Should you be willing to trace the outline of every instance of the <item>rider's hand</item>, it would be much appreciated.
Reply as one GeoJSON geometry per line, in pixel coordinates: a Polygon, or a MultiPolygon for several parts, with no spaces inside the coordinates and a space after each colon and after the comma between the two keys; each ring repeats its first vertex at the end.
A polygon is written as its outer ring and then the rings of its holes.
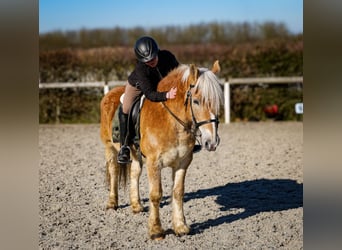
{"type": "Polygon", "coordinates": [[[168,93],[167,91],[166,98],[169,99],[174,99],[176,96],[177,91],[177,87],[173,87],[173,89],[172,87],[168,93]]]}

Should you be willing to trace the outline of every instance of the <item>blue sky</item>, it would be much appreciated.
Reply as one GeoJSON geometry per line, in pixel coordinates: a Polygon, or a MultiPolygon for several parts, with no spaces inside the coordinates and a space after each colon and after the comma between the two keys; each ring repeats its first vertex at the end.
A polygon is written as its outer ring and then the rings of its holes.
{"type": "Polygon", "coordinates": [[[210,22],[214,21],[240,23],[242,22],[259,23],[266,21],[280,22],[284,23],[291,32],[298,33],[303,32],[303,0],[39,0],[39,32],[42,33],[58,30],[64,31],[71,30],[77,30],[83,28],[91,29],[96,28],[111,28],[115,27],[130,28],[140,26],[144,28],[157,27],[168,25],[186,25],[210,22]]]}

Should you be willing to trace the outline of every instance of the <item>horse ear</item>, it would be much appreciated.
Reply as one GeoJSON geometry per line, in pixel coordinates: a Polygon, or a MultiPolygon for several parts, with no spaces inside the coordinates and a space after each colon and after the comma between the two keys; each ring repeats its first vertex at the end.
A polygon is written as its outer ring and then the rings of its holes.
{"type": "Polygon", "coordinates": [[[190,67],[190,71],[189,78],[188,78],[190,83],[193,84],[197,81],[198,75],[198,71],[197,67],[193,64],[191,64],[190,67]]]}
{"type": "Polygon", "coordinates": [[[219,72],[220,71],[220,67],[219,62],[220,61],[216,60],[213,65],[211,71],[215,74],[219,72]]]}

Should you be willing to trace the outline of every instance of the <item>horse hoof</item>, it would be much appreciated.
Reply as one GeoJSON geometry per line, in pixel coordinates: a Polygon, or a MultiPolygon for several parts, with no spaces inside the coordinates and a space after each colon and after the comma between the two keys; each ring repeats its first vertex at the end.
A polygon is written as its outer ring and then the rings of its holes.
{"type": "Polygon", "coordinates": [[[118,206],[113,204],[107,204],[106,206],[106,210],[113,209],[113,210],[117,210],[118,208],[118,206]]]}
{"type": "Polygon", "coordinates": [[[182,226],[184,227],[178,228],[178,230],[175,230],[175,232],[176,236],[181,237],[186,235],[189,234],[190,230],[190,228],[186,226],[182,226]]]}
{"type": "Polygon", "coordinates": [[[137,207],[132,207],[132,210],[134,214],[137,214],[144,211],[144,210],[143,206],[135,206],[137,207]]]}
{"type": "Polygon", "coordinates": [[[150,236],[152,240],[163,240],[165,237],[165,233],[156,233],[158,234],[154,234],[150,236]]]}
{"type": "Polygon", "coordinates": [[[177,237],[181,237],[187,235],[187,233],[180,233],[176,234],[177,237]]]}

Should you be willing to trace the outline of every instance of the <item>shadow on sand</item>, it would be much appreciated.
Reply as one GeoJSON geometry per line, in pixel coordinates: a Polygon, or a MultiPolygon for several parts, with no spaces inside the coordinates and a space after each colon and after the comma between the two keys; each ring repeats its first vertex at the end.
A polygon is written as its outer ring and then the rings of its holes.
{"type": "Polygon", "coordinates": [[[303,184],[297,182],[289,179],[258,179],[256,180],[247,181],[236,183],[229,183],[225,185],[196,191],[191,193],[186,193],[184,197],[184,202],[194,199],[199,199],[210,196],[217,196],[216,201],[221,207],[220,211],[227,211],[231,209],[242,209],[243,212],[236,214],[231,214],[212,219],[203,222],[191,224],[191,234],[196,234],[202,232],[206,229],[252,216],[262,212],[279,211],[302,207],[303,205],[303,184]]]}
{"type": "MultiPolygon", "coordinates": [[[[232,209],[241,209],[242,213],[229,214],[190,225],[191,229],[190,234],[192,235],[200,233],[211,227],[214,227],[226,223],[230,223],[234,221],[252,216],[262,212],[279,211],[303,207],[303,184],[289,179],[258,179],[254,180],[246,181],[235,183],[229,183],[225,185],[206,189],[201,189],[195,192],[185,193],[184,198],[184,202],[195,199],[201,199],[210,196],[215,196],[216,198],[215,202],[221,206],[220,211],[228,211],[232,209]]],[[[163,196],[160,207],[170,205],[170,196],[163,196]]],[[[173,232],[170,228],[165,234],[173,234],[173,232]]],[[[119,208],[129,207],[129,204],[119,206],[119,208]]],[[[149,202],[148,198],[144,198],[142,202],[149,202]]],[[[148,207],[143,210],[148,213],[148,207]]]]}

